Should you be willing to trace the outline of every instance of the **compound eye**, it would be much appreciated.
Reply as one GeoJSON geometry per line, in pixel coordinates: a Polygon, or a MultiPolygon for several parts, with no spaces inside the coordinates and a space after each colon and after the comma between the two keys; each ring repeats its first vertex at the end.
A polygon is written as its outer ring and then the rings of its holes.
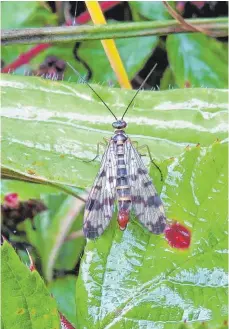
{"type": "Polygon", "coordinates": [[[124,121],[122,121],[122,128],[125,128],[127,125],[128,124],[124,121]]]}
{"type": "Polygon", "coordinates": [[[119,120],[115,122],[111,125],[116,129],[121,129],[126,127],[127,125],[125,121],[119,120]]]}

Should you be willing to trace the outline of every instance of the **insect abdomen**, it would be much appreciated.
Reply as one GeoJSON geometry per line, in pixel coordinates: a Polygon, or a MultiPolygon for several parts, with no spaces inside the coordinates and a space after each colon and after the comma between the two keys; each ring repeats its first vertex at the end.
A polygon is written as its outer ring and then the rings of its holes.
{"type": "Polygon", "coordinates": [[[117,186],[116,186],[118,205],[118,221],[120,229],[123,230],[125,229],[129,220],[129,214],[131,207],[131,200],[130,187],[128,182],[127,171],[126,165],[124,159],[124,149],[123,142],[119,142],[117,145],[117,186]]]}

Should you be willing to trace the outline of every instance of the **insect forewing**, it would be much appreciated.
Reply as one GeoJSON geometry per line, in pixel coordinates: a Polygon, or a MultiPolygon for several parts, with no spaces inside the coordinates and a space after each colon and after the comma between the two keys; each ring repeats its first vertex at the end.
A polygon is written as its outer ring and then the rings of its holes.
{"type": "Polygon", "coordinates": [[[129,177],[129,182],[131,189],[132,202],[132,206],[134,210],[136,216],[143,225],[151,232],[155,234],[159,234],[163,232],[165,228],[166,223],[166,219],[164,209],[160,197],[159,197],[145,166],[138,152],[132,145],[130,141],[126,141],[126,158],[127,170],[129,177]]]}
{"type": "Polygon", "coordinates": [[[103,156],[100,169],[92,188],[85,206],[84,221],[83,230],[86,237],[93,239],[101,235],[105,229],[108,225],[113,213],[114,203],[116,195],[116,184],[117,164],[115,156],[114,147],[112,142],[110,142],[103,156]]]}

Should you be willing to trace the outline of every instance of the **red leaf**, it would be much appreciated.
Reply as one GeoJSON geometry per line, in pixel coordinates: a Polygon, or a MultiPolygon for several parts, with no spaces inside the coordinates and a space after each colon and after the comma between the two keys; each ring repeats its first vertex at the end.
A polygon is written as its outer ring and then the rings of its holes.
{"type": "Polygon", "coordinates": [[[68,321],[63,315],[63,314],[59,312],[60,313],[61,325],[61,329],[75,329],[68,321]]]}

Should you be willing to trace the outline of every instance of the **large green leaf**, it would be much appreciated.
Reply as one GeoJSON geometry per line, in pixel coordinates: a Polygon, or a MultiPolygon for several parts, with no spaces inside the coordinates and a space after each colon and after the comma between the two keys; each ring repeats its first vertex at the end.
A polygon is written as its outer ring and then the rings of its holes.
{"type": "MultiPolygon", "coordinates": [[[[10,177],[14,175],[22,175],[30,180],[43,180],[83,187],[91,186],[99,166],[98,161],[91,163],[85,163],[85,160],[91,160],[96,154],[97,143],[113,135],[111,124],[114,120],[111,115],[87,86],[73,83],[47,81],[33,77],[25,77],[2,75],[1,84],[2,96],[2,164],[4,168],[3,173],[10,177]]],[[[160,92],[141,92],[125,118],[129,124],[127,131],[132,140],[137,140],[140,144],[147,144],[156,160],[179,155],[187,144],[192,145],[199,142],[206,146],[212,143],[218,138],[223,139],[227,138],[227,94],[225,90],[203,89],[185,89],[160,92]]],[[[94,86],[96,90],[112,109],[118,117],[121,117],[135,91],[130,91],[94,86]]]]}
{"type": "Polygon", "coordinates": [[[60,328],[60,321],[55,300],[50,295],[43,281],[37,271],[30,272],[29,268],[22,263],[12,247],[5,241],[1,249],[1,257],[2,299],[2,324],[5,329],[56,329],[60,328]]]}
{"type": "Polygon", "coordinates": [[[169,246],[163,235],[157,236],[146,231],[138,221],[133,218],[124,232],[119,230],[114,219],[103,235],[96,240],[88,242],[81,263],[81,269],[77,284],[76,299],[78,328],[91,328],[158,328],[162,329],[193,328],[200,328],[202,322],[206,322],[204,328],[220,328],[227,318],[227,271],[228,267],[227,250],[227,153],[228,145],[216,143],[211,147],[207,148],[195,147],[191,149],[187,148],[179,158],[167,160],[161,165],[164,175],[164,183],[161,194],[168,218],[175,219],[189,228],[192,234],[191,247],[185,251],[176,250],[169,246]],[[188,325],[181,326],[186,321],[188,325]]]}
{"type": "Polygon", "coordinates": [[[175,80],[179,87],[184,87],[187,82],[192,87],[228,88],[228,58],[226,49],[222,43],[212,38],[207,37],[203,34],[198,34],[175,34],[167,36],[167,49],[169,62],[175,77],[175,80]]]}

